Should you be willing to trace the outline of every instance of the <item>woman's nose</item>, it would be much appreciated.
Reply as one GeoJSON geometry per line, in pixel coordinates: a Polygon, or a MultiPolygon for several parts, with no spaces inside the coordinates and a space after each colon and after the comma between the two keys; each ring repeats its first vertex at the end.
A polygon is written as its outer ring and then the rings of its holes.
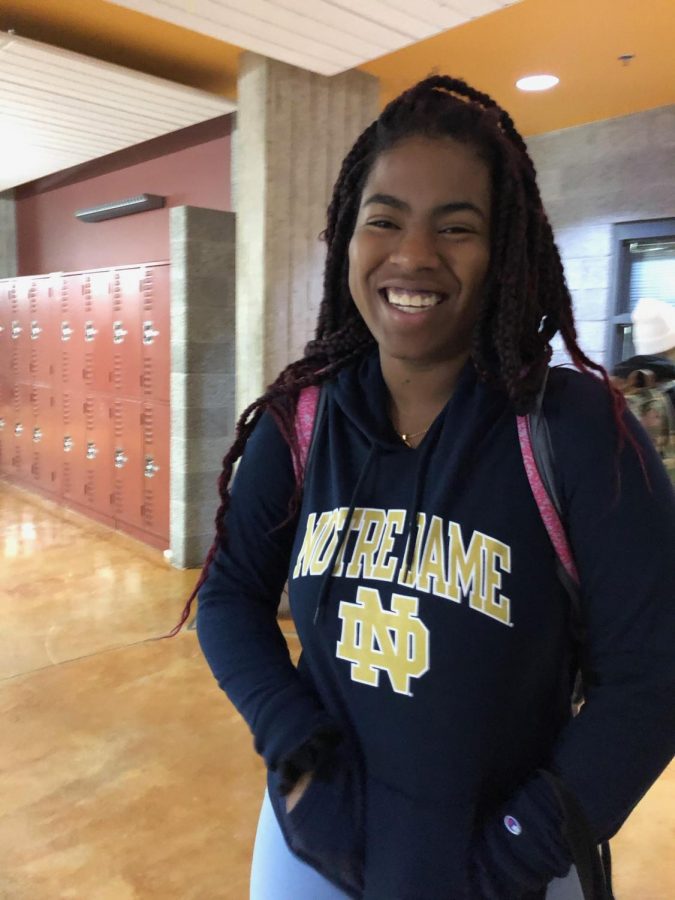
{"type": "Polygon", "coordinates": [[[438,267],[439,259],[435,233],[425,228],[415,228],[402,231],[398,242],[390,255],[390,261],[402,269],[409,271],[417,271],[423,269],[432,269],[438,267]]]}

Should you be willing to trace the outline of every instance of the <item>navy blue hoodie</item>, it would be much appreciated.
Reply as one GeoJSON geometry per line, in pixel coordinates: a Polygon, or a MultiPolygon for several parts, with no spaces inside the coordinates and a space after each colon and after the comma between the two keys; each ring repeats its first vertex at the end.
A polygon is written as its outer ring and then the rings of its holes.
{"type": "Polygon", "coordinates": [[[577,719],[570,719],[570,693],[575,664],[568,598],[556,576],[554,554],[525,476],[513,410],[501,393],[479,382],[468,363],[452,397],[416,450],[402,444],[388,420],[387,390],[374,352],[324,386],[326,401],[305,480],[301,511],[289,522],[287,509],[296,484],[289,450],[270,415],[263,417],[247,445],[233,485],[225,548],[220,549],[199,596],[199,640],[217,680],[246,719],[269,770],[269,787],[279,822],[292,848],[351,896],[374,900],[500,900],[540,896],[551,877],[564,875],[571,863],[561,812],[541,769],[554,771],[576,797],[598,842],[613,835],[675,750],[674,571],[675,507],[671,485],[646,435],[629,414],[626,420],[642,450],[646,474],[630,444],[619,451],[607,391],[597,379],[559,368],[550,374],[544,408],[551,435],[567,527],[582,581],[586,703],[577,719]],[[337,726],[343,740],[289,816],[278,793],[279,764],[322,726],[337,726]],[[298,669],[293,666],[276,621],[278,598],[287,577],[291,607],[303,650],[298,669]]]}

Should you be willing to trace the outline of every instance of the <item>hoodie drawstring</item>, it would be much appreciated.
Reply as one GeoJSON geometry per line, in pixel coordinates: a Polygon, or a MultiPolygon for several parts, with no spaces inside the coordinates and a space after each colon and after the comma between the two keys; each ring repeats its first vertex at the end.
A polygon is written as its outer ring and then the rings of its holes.
{"type": "Polygon", "coordinates": [[[437,442],[438,438],[433,439],[429,436],[426,444],[421,450],[418,458],[413,489],[410,502],[406,512],[407,534],[405,557],[402,561],[402,567],[407,579],[410,575],[417,539],[416,533],[418,512],[420,505],[430,459],[437,442]]]}
{"type": "Polygon", "coordinates": [[[348,538],[352,519],[355,511],[358,495],[375,458],[377,450],[376,443],[371,443],[369,452],[358,478],[353,491],[348,512],[343,529],[322,580],[317,599],[313,621],[314,625],[322,621],[334,566],[348,538]]]}

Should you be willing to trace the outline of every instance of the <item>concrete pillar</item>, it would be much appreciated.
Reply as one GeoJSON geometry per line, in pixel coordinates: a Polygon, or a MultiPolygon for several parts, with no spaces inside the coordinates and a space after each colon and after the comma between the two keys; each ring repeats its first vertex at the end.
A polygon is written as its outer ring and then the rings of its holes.
{"type": "Polygon", "coordinates": [[[328,78],[247,52],[242,55],[238,85],[237,142],[234,192],[237,214],[237,411],[253,401],[289,362],[300,355],[313,330],[321,295],[324,246],[319,240],[331,191],[344,155],[361,131],[378,115],[378,81],[371,76],[355,71],[328,78]]]}
{"type": "Polygon", "coordinates": [[[177,207],[170,210],[171,262],[171,433],[170,546],[173,564],[181,568],[201,565],[214,536],[214,520],[218,502],[217,482],[223,457],[233,440],[235,417],[235,219],[234,213],[191,207],[177,207]]]}
{"type": "Polygon", "coordinates": [[[14,277],[18,274],[17,239],[14,192],[10,190],[0,193],[0,278],[9,278],[14,277]]]}

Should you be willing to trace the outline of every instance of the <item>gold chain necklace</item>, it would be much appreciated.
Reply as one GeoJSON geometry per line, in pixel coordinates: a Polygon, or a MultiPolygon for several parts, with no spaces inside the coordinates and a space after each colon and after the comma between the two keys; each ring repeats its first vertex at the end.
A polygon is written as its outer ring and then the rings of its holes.
{"type": "Polygon", "coordinates": [[[407,447],[412,448],[412,445],[410,444],[410,440],[423,435],[427,433],[431,426],[431,424],[424,429],[415,433],[403,433],[396,431],[396,432],[407,447]]]}

